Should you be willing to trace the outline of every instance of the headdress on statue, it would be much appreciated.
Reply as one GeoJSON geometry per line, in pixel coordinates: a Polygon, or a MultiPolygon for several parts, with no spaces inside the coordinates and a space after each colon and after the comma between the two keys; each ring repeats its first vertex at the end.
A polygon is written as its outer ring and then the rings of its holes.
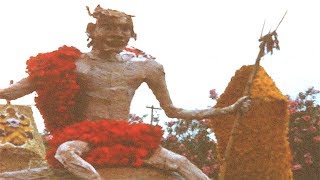
{"type": "MultiPolygon", "coordinates": [[[[104,27],[122,24],[126,26],[130,29],[132,38],[136,39],[136,34],[133,29],[133,23],[132,19],[133,15],[129,15],[119,11],[110,9],[104,9],[99,5],[95,8],[93,13],[91,13],[89,8],[88,6],[86,7],[88,12],[90,16],[94,17],[96,19],[96,23],[89,23],[86,31],[90,39],[91,37],[93,31],[98,27],[104,27]]],[[[90,42],[87,46],[91,46],[90,42]]]]}

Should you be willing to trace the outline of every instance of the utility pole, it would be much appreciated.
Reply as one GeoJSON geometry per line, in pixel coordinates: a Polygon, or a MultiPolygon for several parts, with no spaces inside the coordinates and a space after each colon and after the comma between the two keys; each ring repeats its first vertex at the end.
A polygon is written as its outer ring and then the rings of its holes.
{"type": "Polygon", "coordinates": [[[151,110],[151,123],[150,124],[152,125],[154,118],[154,113],[153,115],[154,110],[161,110],[161,108],[157,108],[152,105],[153,106],[148,106],[145,108],[150,108],[151,110]]]}

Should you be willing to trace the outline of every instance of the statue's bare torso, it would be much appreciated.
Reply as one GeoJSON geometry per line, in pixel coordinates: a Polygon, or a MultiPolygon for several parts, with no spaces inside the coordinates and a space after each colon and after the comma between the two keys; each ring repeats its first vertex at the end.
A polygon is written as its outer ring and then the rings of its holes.
{"type": "MultiPolygon", "coordinates": [[[[160,65],[153,60],[137,61],[117,61],[113,62],[107,61],[98,61],[86,55],[84,58],[77,61],[76,64],[76,69],[78,76],[78,82],[81,88],[81,95],[77,105],[82,111],[84,118],[92,120],[104,119],[121,120],[128,119],[131,102],[136,90],[145,80],[148,74],[148,69],[160,69],[156,67],[160,65]]],[[[148,78],[153,78],[149,76],[148,78]]]]}

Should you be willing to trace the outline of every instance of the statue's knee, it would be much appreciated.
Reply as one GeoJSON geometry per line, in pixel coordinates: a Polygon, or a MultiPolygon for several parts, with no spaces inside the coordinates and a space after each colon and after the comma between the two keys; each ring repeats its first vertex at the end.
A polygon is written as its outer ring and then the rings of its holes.
{"type": "Polygon", "coordinates": [[[180,167],[190,163],[190,161],[184,156],[178,154],[174,154],[170,160],[169,159],[170,164],[167,164],[171,167],[169,168],[173,170],[178,170],[179,168],[180,167]]]}
{"type": "Polygon", "coordinates": [[[80,156],[82,155],[82,153],[89,151],[90,147],[89,149],[88,143],[82,141],[76,140],[72,140],[74,141],[68,141],[63,143],[58,147],[56,152],[55,154],[55,158],[59,160],[60,159],[63,157],[67,157],[80,156]]]}
{"type": "Polygon", "coordinates": [[[70,141],[66,142],[60,145],[57,149],[54,157],[58,160],[60,160],[58,161],[62,160],[62,157],[66,156],[69,152],[70,153],[71,150],[70,145],[70,141]]]}

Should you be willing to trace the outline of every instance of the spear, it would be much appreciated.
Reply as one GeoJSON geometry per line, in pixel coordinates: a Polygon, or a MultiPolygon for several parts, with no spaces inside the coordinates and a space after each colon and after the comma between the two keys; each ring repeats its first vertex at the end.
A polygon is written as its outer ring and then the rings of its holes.
{"type": "MultiPolygon", "coordinates": [[[[254,79],[259,69],[261,60],[264,55],[269,53],[273,54],[273,47],[280,51],[279,43],[276,31],[287,13],[287,11],[286,11],[278,25],[275,30],[263,36],[262,35],[265,23],[265,20],[263,26],[261,33],[261,37],[259,39],[260,44],[259,47],[259,52],[255,62],[254,68],[250,75],[248,80],[244,91],[243,96],[247,96],[250,97],[251,95],[251,87],[254,79]]],[[[224,180],[227,166],[227,164],[229,161],[231,153],[231,149],[232,149],[234,143],[234,139],[238,132],[239,127],[242,116],[243,115],[241,111],[238,111],[237,115],[236,113],[236,118],[234,122],[226,149],[222,167],[224,167],[224,169],[221,173],[220,180],[224,180]]]]}

